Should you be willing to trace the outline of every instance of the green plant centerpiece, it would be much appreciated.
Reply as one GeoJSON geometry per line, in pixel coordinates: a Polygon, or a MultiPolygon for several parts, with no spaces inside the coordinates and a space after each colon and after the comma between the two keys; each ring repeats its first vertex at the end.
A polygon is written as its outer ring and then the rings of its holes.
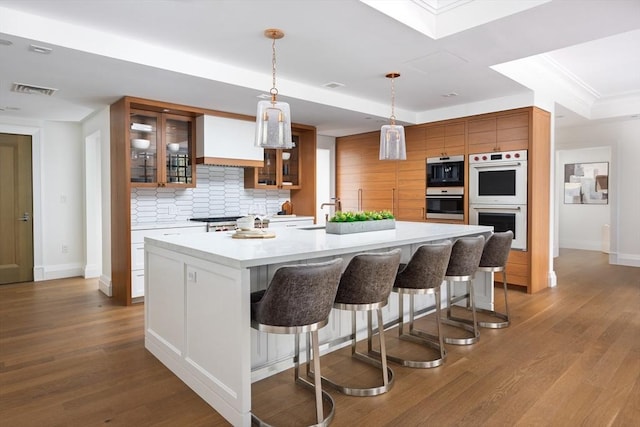
{"type": "Polygon", "coordinates": [[[338,211],[329,220],[326,225],[326,232],[330,234],[347,234],[374,231],[386,230],[395,228],[395,220],[393,214],[388,211],[363,211],[359,212],[343,211],[338,211]]]}

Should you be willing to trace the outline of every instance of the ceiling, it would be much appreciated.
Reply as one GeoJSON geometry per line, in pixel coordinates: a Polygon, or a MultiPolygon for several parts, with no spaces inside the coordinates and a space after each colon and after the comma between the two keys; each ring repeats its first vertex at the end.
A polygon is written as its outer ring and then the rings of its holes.
{"type": "Polygon", "coordinates": [[[640,0],[379,0],[94,0],[0,0],[0,118],[80,121],[123,96],[127,95],[255,116],[258,97],[271,88],[271,41],[262,34],[266,28],[281,28],[286,36],[276,42],[278,99],[290,103],[294,122],[317,126],[319,134],[338,136],[378,129],[391,115],[391,84],[383,75],[394,70],[402,74],[395,82],[395,116],[406,125],[469,114],[472,106],[502,99],[525,105],[542,98],[556,102],[556,126],[568,126],[591,120],[627,120],[640,114],[640,0]],[[53,95],[17,93],[11,90],[14,82],[58,89],[53,95]],[[33,52],[33,46],[51,49],[49,53],[33,52]],[[339,83],[332,89],[325,85],[339,83]]]}

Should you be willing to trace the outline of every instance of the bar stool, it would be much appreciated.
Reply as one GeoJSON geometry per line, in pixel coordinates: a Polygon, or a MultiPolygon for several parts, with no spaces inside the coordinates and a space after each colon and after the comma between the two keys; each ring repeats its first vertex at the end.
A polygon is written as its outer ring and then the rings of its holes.
{"type": "Polygon", "coordinates": [[[393,291],[398,292],[399,300],[399,315],[398,338],[404,340],[425,345],[439,352],[439,357],[429,360],[409,360],[390,355],[386,356],[390,360],[401,365],[414,368],[432,368],[442,365],[446,358],[447,353],[444,345],[440,322],[441,314],[441,289],[452,249],[452,244],[449,240],[443,243],[422,245],[416,250],[407,264],[400,266],[400,270],[396,277],[393,291]],[[424,331],[414,328],[414,295],[423,295],[426,294],[435,295],[435,300],[437,335],[430,334],[424,331]],[[403,300],[405,294],[409,295],[409,333],[404,332],[404,315],[403,300]]]}
{"type": "Polygon", "coordinates": [[[465,338],[445,337],[444,341],[449,344],[460,345],[474,344],[478,341],[480,336],[477,321],[474,297],[473,281],[474,275],[478,268],[484,245],[485,240],[483,236],[477,236],[457,239],[452,248],[451,254],[446,273],[444,278],[447,283],[447,297],[448,301],[446,317],[442,321],[443,323],[461,328],[474,335],[465,338]],[[472,313],[472,320],[455,317],[451,315],[452,304],[460,301],[466,299],[468,308],[470,306],[472,313]],[[466,282],[466,293],[462,295],[454,297],[452,295],[452,284],[456,282],[466,282]]]}
{"type": "Polygon", "coordinates": [[[341,277],[333,307],[337,309],[351,311],[352,324],[351,345],[351,356],[356,359],[380,368],[382,372],[382,385],[368,388],[357,388],[339,384],[325,377],[322,378],[324,383],[344,394],[355,396],[375,396],[389,391],[393,385],[394,373],[387,365],[382,308],[387,305],[389,297],[399,265],[401,253],[401,249],[395,249],[388,252],[359,254],[352,258],[341,277]],[[367,311],[367,328],[368,352],[372,353],[372,313],[375,309],[377,313],[377,320],[380,345],[380,359],[356,351],[356,311],[367,311]]]}
{"type": "MultiPolygon", "coordinates": [[[[326,325],[335,297],[342,269],[342,259],[338,258],[329,262],[286,266],[280,267],[275,273],[267,289],[251,294],[251,323],[253,328],[263,332],[277,334],[295,334],[295,354],[294,358],[296,383],[300,384],[315,391],[316,417],[318,426],[328,426],[333,417],[335,404],[331,396],[322,390],[318,336],[318,330],[326,325]],[[299,333],[310,333],[313,348],[314,378],[313,384],[299,375],[299,333]],[[322,398],[330,404],[330,414],[324,418],[322,398]]],[[[251,420],[259,425],[268,425],[253,414],[251,420]]]]}
{"type": "Polygon", "coordinates": [[[514,234],[510,231],[493,233],[489,238],[485,244],[479,266],[477,271],[484,272],[502,272],[504,295],[505,313],[496,312],[496,310],[476,309],[477,312],[485,313],[503,320],[498,322],[480,321],[477,323],[481,327],[497,329],[508,327],[510,323],[507,295],[507,289],[506,264],[510,252],[514,234]]]}

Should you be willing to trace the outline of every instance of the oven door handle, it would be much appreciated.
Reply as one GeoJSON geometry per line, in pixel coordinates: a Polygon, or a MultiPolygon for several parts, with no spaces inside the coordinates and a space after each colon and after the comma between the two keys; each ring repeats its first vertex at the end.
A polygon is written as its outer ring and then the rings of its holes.
{"type": "Polygon", "coordinates": [[[488,207],[482,206],[483,207],[475,206],[471,206],[471,208],[477,211],[489,211],[493,210],[508,211],[520,211],[523,209],[519,206],[509,206],[507,205],[503,206],[499,206],[493,205],[495,206],[486,206],[488,207]]]}
{"type": "Polygon", "coordinates": [[[477,169],[486,168],[498,168],[511,167],[515,167],[522,166],[522,162],[514,162],[516,163],[511,163],[491,164],[479,164],[473,165],[471,166],[477,169]]]}
{"type": "Polygon", "coordinates": [[[463,195],[454,195],[440,194],[436,195],[432,194],[430,195],[426,195],[426,198],[429,199],[431,198],[436,199],[463,199],[463,195]]]}

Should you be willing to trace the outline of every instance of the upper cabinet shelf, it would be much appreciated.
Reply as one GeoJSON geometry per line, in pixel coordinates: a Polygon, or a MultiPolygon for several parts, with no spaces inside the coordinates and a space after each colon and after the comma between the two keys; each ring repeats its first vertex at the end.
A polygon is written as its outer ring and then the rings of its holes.
{"type": "Polygon", "coordinates": [[[292,137],[294,143],[294,147],[290,149],[264,149],[264,166],[245,170],[245,188],[280,189],[285,189],[296,190],[301,188],[301,157],[299,153],[299,135],[294,134],[292,137]]]}

